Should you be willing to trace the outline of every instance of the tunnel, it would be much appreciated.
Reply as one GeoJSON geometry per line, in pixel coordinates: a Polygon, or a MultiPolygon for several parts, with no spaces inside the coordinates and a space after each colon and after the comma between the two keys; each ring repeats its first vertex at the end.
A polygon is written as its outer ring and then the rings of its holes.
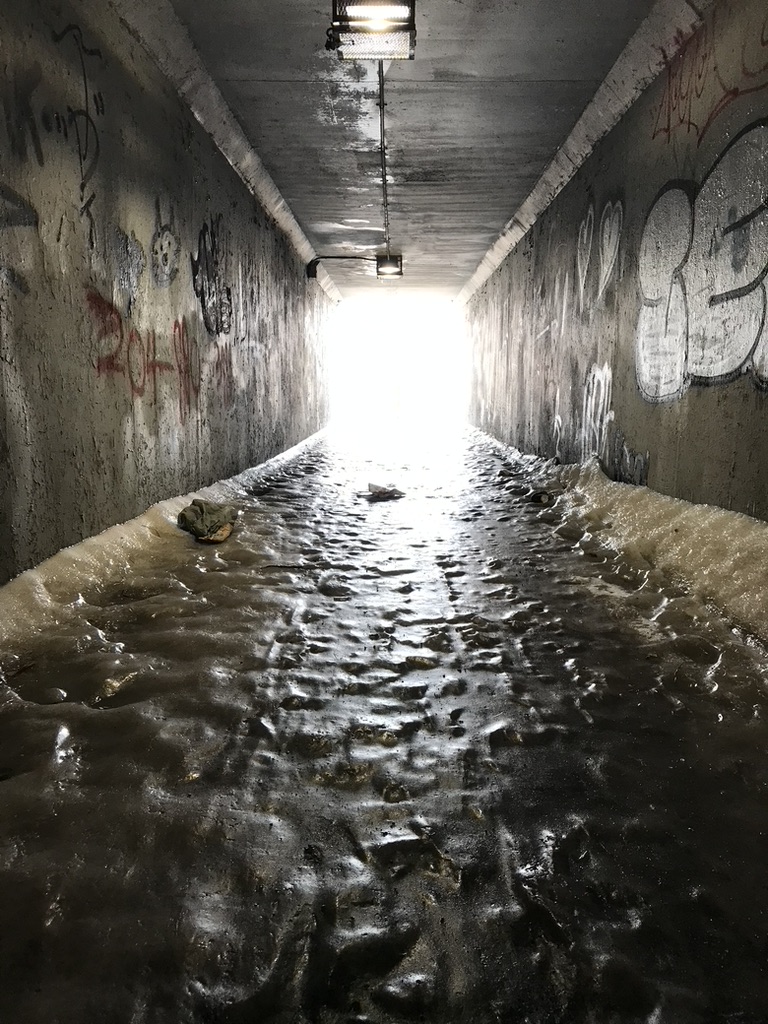
{"type": "Polygon", "coordinates": [[[768,562],[768,15],[762,0],[326,0],[217,0],[5,0],[0,15],[0,1021],[33,1024],[758,1024],[768,1021],[766,881],[768,562]]]}

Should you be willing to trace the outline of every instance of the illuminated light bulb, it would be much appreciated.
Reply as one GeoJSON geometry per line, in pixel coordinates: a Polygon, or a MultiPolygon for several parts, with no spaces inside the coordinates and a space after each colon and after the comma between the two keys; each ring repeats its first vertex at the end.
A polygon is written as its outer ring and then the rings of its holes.
{"type": "Polygon", "coordinates": [[[380,255],[376,257],[376,271],[377,277],[399,277],[403,276],[402,255],[380,255]]]}

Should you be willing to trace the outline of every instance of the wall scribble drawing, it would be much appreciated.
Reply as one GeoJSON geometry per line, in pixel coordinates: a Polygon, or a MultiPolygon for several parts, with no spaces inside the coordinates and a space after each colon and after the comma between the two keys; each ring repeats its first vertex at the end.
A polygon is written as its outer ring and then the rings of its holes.
{"type": "Polygon", "coordinates": [[[76,45],[81,71],[81,105],[76,107],[67,106],[66,122],[74,131],[80,171],[79,190],[79,214],[88,222],[88,239],[91,249],[95,246],[95,221],[91,210],[97,194],[91,183],[98,165],[101,149],[99,131],[95,117],[105,113],[104,99],[100,91],[94,91],[89,78],[88,70],[89,62],[95,59],[102,60],[101,49],[88,47],[84,43],[82,31],[78,25],[69,24],[60,33],[53,32],[53,41],[58,44],[70,39],[76,45]]]}
{"type": "Polygon", "coordinates": [[[623,206],[620,200],[606,202],[601,213],[596,237],[595,226],[596,218],[595,207],[591,205],[579,227],[576,251],[576,278],[578,285],[579,312],[583,314],[590,311],[593,303],[602,300],[614,276],[618,263],[623,224],[623,206]],[[597,248],[597,254],[593,256],[593,248],[597,248]],[[590,273],[592,266],[596,270],[590,273]],[[596,278],[595,284],[590,283],[596,278]]]}
{"type": "Polygon", "coordinates": [[[114,283],[113,288],[115,295],[122,299],[122,307],[126,315],[130,315],[136,298],[139,283],[146,265],[146,259],[144,250],[133,231],[129,234],[116,225],[112,231],[111,251],[114,273],[114,283]]]}
{"type": "Polygon", "coordinates": [[[623,210],[621,202],[607,203],[602,213],[599,232],[600,242],[600,267],[598,293],[598,300],[603,296],[617,265],[623,220],[623,210]]]}
{"type": "Polygon", "coordinates": [[[706,23],[688,39],[680,42],[678,53],[666,66],[665,85],[661,99],[653,114],[652,139],[661,138],[668,142],[677,134],[692,135],[698,147],[719,116],[738,99],[768,89],[768,13],[758,8],[745,22],[740,39],[731,39],[725,30],[726,24],[739,24],[734,15],[736,4],[729,0],[713,10],[711,23],[706,23]],[[738,54],[734,61],[733,49],[738,54]]]}
{"type": "Polygon", "coordinates": [[[552,432],[555,450],[555,456],[556,460],[561,461],[562,457],[563,421],[560,409],[560,388],[558,387],[556,391],[554,407],[552,432]]]}
{"type": "MultiPolygon", "coordinates": [[[[0,232],[18,227],[33,228],[38,227],[38,214],[32,206],[12,189],[6,185],[0,183],[0,232]]],[[[29,291],[29,287],[26,277],[16,268],[7,265],[0,254],[0,281],[4,281],[21,294],[26,295],[29,291]]]]}
{"type": "Polygon", "coordinates": [[[227,334],[231,331],[232,315],[232,300],[231,291],[226,282],[224,262],[225,256],[221,244],[221,214],[211,218],[210,223],[205,223],[199,232],[197,257],[190,256],[194,291],[199,299],[204,323],[208,332],[213,335],[227,334]]]}
{"type": "Polygon", "coordinates": [[[703,5],[665,5],[670,16],[658,45],[669,46],[660,71],[517,242],[514,248],[469,298],[466,306],[472,346],[471,423],[523,451],[576,463],[597,454],[604,472],[615,481],[644,485],[689,502],[718,505],[768,521],[768,479],[764,454],[768,447],[768,5],[765,0],[719,0],[703,5]]]}
{"type": "Polygon", "coordinates": [[[608,427],[614,416],[612,409],[612,370],[607,363],[600,365],[593,363],[588,375],[583,396],[581,445],[581,460],[585,461],[593,455],[602,456],[605,452],[608,434],[608,427]]]}
{"type": "Polygon", "coordinates": [[[172,345],[175,365],[179,382],[179,413],[181,422],[185,423],[191,413],[200,391],[201,374],[200,355],[196,339],[189,333],[186,316],[174,321],[172,333],[172,345]]]}
{"type": "Polygon", "coordinates": [[[537,331],[537,340],[549,334],[551,342],[557,343],[565,337],[567,328],[571,299],[571,272],[567,268],[571,260],[570,247],[562,243],[556,244],[550,238],[547,252],[546,271],[539,286],[538,307],[542,313],[541,325],[537,331]]]}
{"type": "Polygon", "coordinates": [[[0,585],[71,543],[138,514],[153,503],[258,464],[316,432],[327,420],[326,327],[332,304],[325,290],[309,283],[291,237],[244,182],[130,27],[133,13],[120,3],[52,3],[48,0],[0,3],[0,526],[7,542],[0,548],[0,585]],[[49,516],[50,508],[66,509],[66,516],[49,516]]]}
{"type": "Polygon", "coordinates": [[[87,290],[86,295],[87,304],[98,328],[95,339],[98,349],[95,364],[97,376],[120,376],[126,379],[130,387],[131,395],[135,398],[142,397],[145,393],[148,381],[152,380],[154,397],[157,398],[157,376],[172,372],[174,368],[168,361],[158,360],[156,356],[156,339],[154,330],[145,332],[145,337],[129,322],[125,321],[120,311],[110,302],[94,290],[87,290]]]}
{"type": "Polygon", "coordinates": [[[44,167],[44,156],[36,119],[32,104],[32,98],[42,79],[42,72],[39,64],[32,64],[25,68],[16,70],[11,78],[0,84],[7,136],[11,153],[25,163],[32,152],[39,167],[44,167]]]}
{"type": "Polygon", "coordinates": [[[570,288],[570,276],[567,270],[558,269],[555,278],[553,293],[553,315],[551,321],[553,340],[560,340],[565,336],[568,319],[570,288]]]}
{"type": "Polygon", "coordinates": [[[15,191],[6,185],[0,183],[0,230],[16,227],[36,227],[38,223],[38,215],[35,209],[15,191]]]}
{"type": "Polygon", "coordinates": [[[90,288],[86,293],[86,302],[97,328],[95,338],[97,352],[94,362],[97,376],[122,378],[127,383],[132,400],[149,397],[156,406],[159,399],[159,379],[169,376],[178,383],[178,414],[181,425],[186,422],[195,404],[200,391],[201,367],[197,342],[190,333],[184,317],[175,320],[167,336],[167,342],[172,360],[158,356],[157,333],[153,328],[140,332],[109,300],[90,288]]]}
{"type": "Polygon", "coordinates": [[[214,368],[214,376],[218,397],[226,404],[232,403],[236,395],[236,383],[233,362],[233,355],[231,343],[227,342],[217,347],[214,368]]]}
{"type": "Polygon", "coordinates": [[[586,216],[580,225],[578,233],[576,260],[577,279],[579,288],[579,311],[583,312],[585,305],[584,300],[587,275],[591,259],[594,228],[594,209],[591,205],[586,216]]]}
{"type": "Polygon", "coordinates": [[[150,248],[150,263],[153,282],[158,288],[167,288],[172,284],[178,272],[180,256],[180,243],[174,228],[174,218],[172,209],[168,219],[164,222],[161,211],[159,198],[156,202],[155,228],[152,238],[150,248]]]}
{"type": "Polygon", "coordinates": [[[613,480],[637,486],[647,486],[650,463],[650,451],[640,452],[636,451],[628,445],[624,432],[616,426],[614,421],[604,458],[604,467],[613,480]]]}

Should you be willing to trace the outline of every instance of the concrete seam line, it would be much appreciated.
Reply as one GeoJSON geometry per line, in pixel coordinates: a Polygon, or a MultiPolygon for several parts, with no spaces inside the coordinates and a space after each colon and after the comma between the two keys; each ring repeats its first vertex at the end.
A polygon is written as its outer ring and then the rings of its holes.
{"type": "Polygon", "coordinates": [[[685,39],[700,26],[706,12],[716,0],[700,0],[695,7],[687,0],[659,0],[630,40],[528,197],[505,226],[455,300],[464,305],[491,276],[588,158],[595,146],[616,124],[680,49],[681,28],[685,39]],[[674,55],[667,60],[665,53],[674,55]]]}
{"type": "MultiPolygon", "coordinates": [[[[178,19],[168,0],[108,0],[109,6],[125,29],[141,46],[175,88],[179,96],[250,191],[285,234],[303,263],[308,263],[317,255],[289,206],[272,179],[200,58],[185,27],[178,19]]],[[[333,301],[341,301],[341,293],[325,269],[320,267],[316,279],[333,301]]],[[[80,5],[98,11],[101,5],[92,0],[80,0],[80,5]]]]}

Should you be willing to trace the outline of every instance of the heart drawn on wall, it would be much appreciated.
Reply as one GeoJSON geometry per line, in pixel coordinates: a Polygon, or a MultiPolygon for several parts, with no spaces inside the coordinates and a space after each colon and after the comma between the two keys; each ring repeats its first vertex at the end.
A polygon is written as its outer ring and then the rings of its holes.
{"type": "Polygon", "coordinates": [[[591,206],[585,218],[580,224],[578,236],[577,255],[577,270],[579,289],[580,310],[583,310],[584,302],[584,295],[587,273],[591,257],[594,228],[594,210],[591,206]]]}
{"type": "Polygon", "coordinates": [[[600,272],[598,298],[601,298],[610,280],[617,262],[623,219],[623,210],[620,201],[613,203],[608,203],[603,210],[600,226],[600,272]]]}

